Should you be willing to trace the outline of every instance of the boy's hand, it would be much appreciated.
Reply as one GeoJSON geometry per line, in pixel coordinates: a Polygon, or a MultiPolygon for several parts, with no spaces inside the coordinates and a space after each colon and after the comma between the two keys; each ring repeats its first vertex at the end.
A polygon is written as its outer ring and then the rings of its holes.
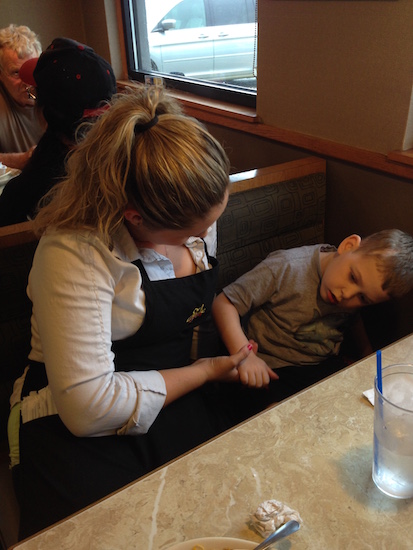
{"type": "Polygon", "coordinates": [[[271,380],[275,380],[279,378],[277,374],[261,359],[254,354],[256,353],[250,353],[238,368],[239,376],[241,383],[250,387],[260,388],[268,386],[271,380]]]}

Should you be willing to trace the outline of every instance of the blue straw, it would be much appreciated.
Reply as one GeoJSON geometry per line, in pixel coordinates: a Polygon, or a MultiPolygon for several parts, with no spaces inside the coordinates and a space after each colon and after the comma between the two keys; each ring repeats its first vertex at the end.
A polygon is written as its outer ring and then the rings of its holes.
{"type": "Polygon", "coordinates": [[[377,350],[376,354],[377,370],[377,387],[380,393],[382,394],[382,361],[381,350],[377,350]]]}

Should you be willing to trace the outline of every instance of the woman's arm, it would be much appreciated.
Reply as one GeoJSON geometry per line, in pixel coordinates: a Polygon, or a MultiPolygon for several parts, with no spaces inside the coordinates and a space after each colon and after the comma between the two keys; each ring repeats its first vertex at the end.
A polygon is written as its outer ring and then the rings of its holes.
{"type": "Polygon", "coordinates": [[[239,379],[238,373],[238,369],[251,352],[252,346],[248,342],[236,353],[230,356],[224,356],[200,359],[191,365],[186,367],[177,368],[160,371],[164,378],[167,391],[165,406],[178,398],[210,381],[222,380],[235,381],[239,379]]]}
{"type": "Polygon", "coordinates": [[[41,238],[38,246],[29,279],[29,296],[33,302],[31,359],[45,363],[51,393],[60,416],[70,431],[78,436],[105,435],[116,433],[145,433],[163,406],[166,394],[165,382],[159,372],[115,372],[112,346],[113,318],[121,316],[122,323],[131,328],[131,333],[138,329],[144,315],[144,308],[140,309],[140,275],[134,266],[118,260],[98,241],[90,243],[71,235],[61,236],[54,234],[41,238]],[[137,281],[125,294],[125,280],[132,278],[137,281]],[[114,303],[115,293],[121,293],[123,304],[114,303]]]}
{"type": "MultiPolygon", "coordinates": [[[[113,434],[141,434],[148,430],[162,407],[208,381],[221,379],[238,380],[237,368],[251,351],[246,347],[233,356],[199,360],[191,366],[161,371],[145,371],[115,372],[111,348],[114,308],[119,308],[119,297],[114,307],[115,289],[126,285],[124,280],[131,276],[136,282],[122,299],[133,320],[140,319],[131,331],[137,330],[144,317],[144,310],[139,311],[140,296],[140,276],[134,265],[120,262],[105,249],[87,242],[81,242],[75,237],[61,237],[51,235],[40,239],[29,281],[29,295],[33,302],[33,347],[31,359],[45,362],[50,389],[60,417],[71,432],[79,436],[91,436],[113,434]]],[[[122,319],[126,322],[128,311],[122,310],[122,319]]]]}

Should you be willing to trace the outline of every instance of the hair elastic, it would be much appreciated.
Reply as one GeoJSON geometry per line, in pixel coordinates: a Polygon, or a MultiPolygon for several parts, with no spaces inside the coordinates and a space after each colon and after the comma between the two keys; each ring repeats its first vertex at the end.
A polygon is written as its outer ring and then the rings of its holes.
{"type": "Polygon", "coordinates": [[[156,114],[153,119],[146,123],[140,124],[139,123],[135,125],[134,130],[135,135],[140,134],[148,130],[154,126],[158,121],[158,117],[156,114]]]}

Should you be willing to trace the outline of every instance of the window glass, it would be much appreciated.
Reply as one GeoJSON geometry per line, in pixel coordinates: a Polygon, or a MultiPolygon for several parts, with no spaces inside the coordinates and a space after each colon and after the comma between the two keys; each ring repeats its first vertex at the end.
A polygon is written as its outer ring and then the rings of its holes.
{"type": "Polygon", "coordinates": [[[139,80],[153,76],[163,78],[166,84],[181,89],[247,105],[255,105],[256,91],[256,61],[257,43],[256,0],[123,0],[125,34],[127,43],[129,74],[132,78],[139,80]]]}
{"type": "Polygon", "coordinates": [[[206,20],[204,0],[183,0],[173,8],[165,15],[162,18],[158,23],[155,28],[156,29],[162,30],[167,23],[162,24],[162,21],[169,20],[175,21],[172,25],[171,30],[176,29],[183,29],[205,27],[206,25],[206,20]]]}
{"type": "Polygon", "coordinates": [[[253,7],[253,2],[245,0],[241,0],[236,2],[227,2],[220,0],[210,0],[210,3],[213,20],[213,25],[231,25],[249,23],[255,23],[255,15],[253,7]],[[251,9],[247,10],[249,6],[251,9]]]}

